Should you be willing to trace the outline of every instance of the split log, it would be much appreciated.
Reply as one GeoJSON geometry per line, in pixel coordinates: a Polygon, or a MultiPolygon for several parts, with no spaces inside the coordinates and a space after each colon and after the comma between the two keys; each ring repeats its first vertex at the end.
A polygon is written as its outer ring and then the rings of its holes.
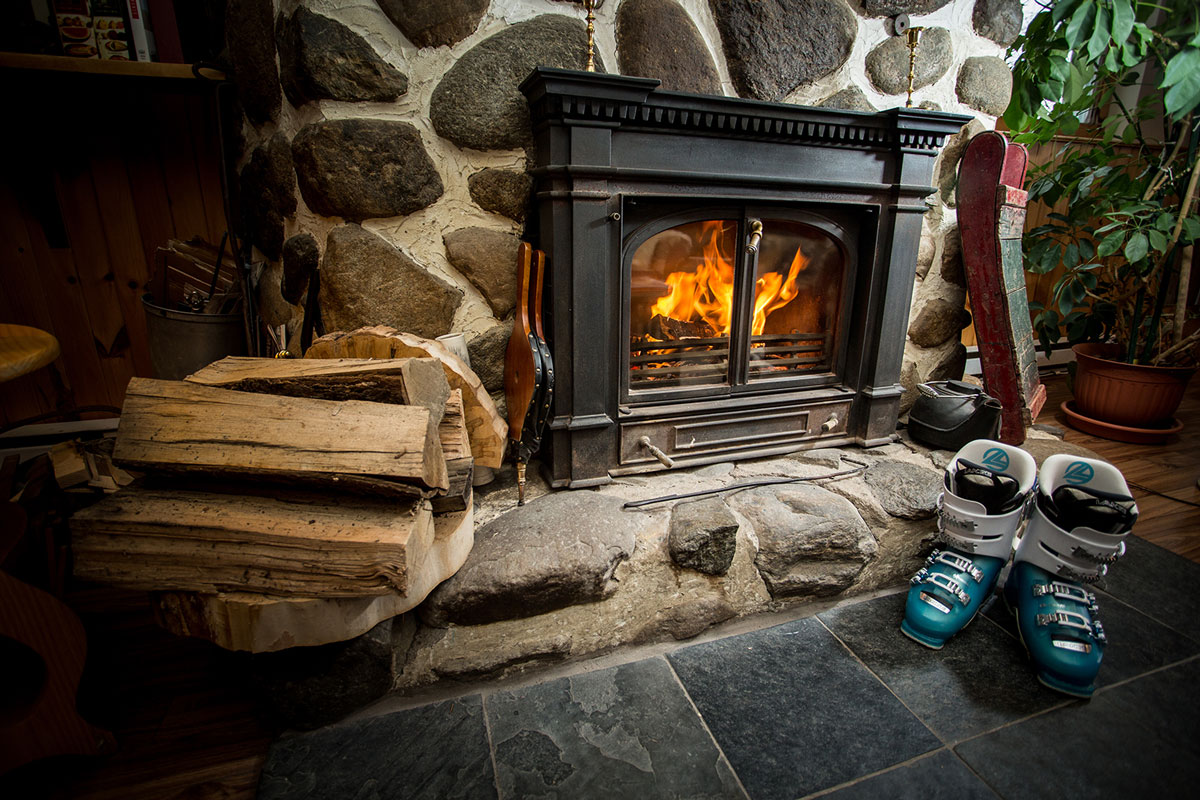
{"type": "Polygon", "coordinates": [[[402,405],[407,403],[404,387],[403,369],[409,359],[378,360],[360,359],[331,359],[327,361],[242,357],[226,357],[186,377],[186,382],[240,391],[327,400],[357,400],[402,405]]]}
{"type": "Polygon", "coordinates": [[[241,591],[321,597],[353,597],[410,591],[412,567],[422,561],[434,538],[430,504],[421,500],[406,508],[393,502],[359,498],[315,498],[310,494],[238,495],[132,487],[78,512],[71,520],[76,576],[134,589],[212,592],[241,591]]]}
{"type": "Polygon", "coordinates": [[[706,320],[682,321],[659,315],[654,315],[651,319],[647,327],[649,335],[660,341],[669,342],[691,339],[711,338],[717,335],[706,320]]]}
{"type": "Polygon", "coordinates": [[[281,597],[243,592],[209,594],[166,592],[155,594],[155,615],[160,625],[175,634],[206,639],[226,649],[256,652],[270,652],[296,646],[311,646],[350,639],[366,632],[380,622],[410,610],[422,602],[432,589],[458,571],[467,558],[474,541],[473,512],[469,503],[467,509],[454,515],[434,516],[434,543],[410,571],[407,592],[360,598],[281,597]]]}
{"type": "Polygon", "coordinates": [[[376,326],[345,332],[330,333],[316,340],[305,354],[305,359],[350,358],[390,359],[406,357],[433,358],[440,362],[450,386],[462,390],[467,426],[470,436],[472,452],[478,465],[499,469],[506,451],[507,426],[490,397],[473,371],[439,342],[400,332],[390,327],[376,326]]]}
{"type": "Polygon", "coordinates": [[[138,470],[188,473],[220,478],[242,478],[288,482],[325,483],[354,491],[411,494],[403,482],[418,481],[431,488],[448,489],[447,474],[439,440],[427,408],[355,401],[340,402],[239,392],[188,383],[135,378],[130,381],[113,456],[120,465],[138,470]]]}
{"type": "Polygon", "coordinates": [[[469,438],[464,415],[461,390],[455,389],[451,393],[445,407],[445,414],[438,430],[447,467],[449,488],[445,495],[431,497],[434,514],[442,514],[461,511],[469,507],[471,500],[472,482],[474,471],[469,438]]]}

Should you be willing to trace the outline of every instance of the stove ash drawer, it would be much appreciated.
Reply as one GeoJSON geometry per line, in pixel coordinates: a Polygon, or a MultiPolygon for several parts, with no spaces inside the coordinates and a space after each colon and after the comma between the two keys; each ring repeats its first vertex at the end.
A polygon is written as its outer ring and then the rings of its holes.
{"type": "Polygon", "coordinates": [[[693,414],[685,417],[663,418],[621,424],[620,465],[666,466],[666,461],[676,461],[685,464],[699,457],[711,462],[714,456],[726,455],[744,457],[757,454],[767,455],[791,448],[801,449],[810,441],[814,447],[821,439],[847,437],[846,424],[851,404],[849,400],[790,408],[756,409],[714,414],[693,414]]]}

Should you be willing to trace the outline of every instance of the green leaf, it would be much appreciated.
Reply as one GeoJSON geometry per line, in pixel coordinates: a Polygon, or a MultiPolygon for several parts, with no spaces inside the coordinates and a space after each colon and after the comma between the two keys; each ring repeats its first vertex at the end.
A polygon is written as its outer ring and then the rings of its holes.
{"type": "Polygon", "coordinates": [[[1193,241],[1200,238],[1200,220],[1194,217],[1188,217],[1184,219],[1183,228],[1187,239],[1193,241]]]}
{"type": "Polygon", "coordinates": [[[1066,27],[1064,33],[1068,46],[1072,49],[1078,48],[1082,43],[1090,38],[1094,27],[1096,8],[1091,2],[1084,2],[1072,15],[1066,27]]]}
{"type": "Polygon", "coordinates": [[[1112,39],[1118,43],[1125,43],[1131,34],[1135,18],[1131,0],[1114,0],[1112,19],[1112,39]]]}
{"type": "Polygon", "coordinates": [[[1169,242],[1169,237],[1164,233],[1156,229],[1148,229],[1147,234],[1151,247],[1160,253],[1164,252],[1168,248],[1169,242]]]}
{"type": "Polygon", "coordinates": [[[1104,62],[1105,69],[1114,73],[1118,72],[1121,68],[1118,60],[1117,47],[1112,47],[1107,50],[1104,62]]]}
{"type": "Polygon", "coordinates": [[[1053,26],[1057,26],[1061,21],[1069,15],[1074,7],[1078,4],[1079,0],[1060,0],[1060,2],[1055,3],[1051,13],[1051,21],[1053,26]]]}
{"type": "Polygon", "coordinates": [[[1165,211],[1159,215],[1155,221],[1155,228],[1164,232],[1172,230],[1175,224],[1175,217],[1173,213],[1165,211]]]}
{"type": "Polygon", "coordinates": [[[1189,46],[1176,53],[1168,62],[1161,86],[1163,88],[1169,87],[1164,100],[1167,113],[1175,119],[1180,119],[1200,105],[1200,48],[1189,46]]]}
{"type": "Polygon", "coordinates": [[[1065,291],[1060,294],[1058,302],[1058,311],[1064,316],[1070,313],[1074,307],[1074,301],[1069,291],[1065,291]]]}
{"type": "Polygon", "coordinates": [[[1108,235],[1102,240],[1097,248],[1096,254],[1100,257],[1106,257],[1111,255],[1118,251],[1125,239],[1125,230],[1116,230],[1108,235]]]}
{"type": "Polygon", "coordinates": [[[1072,242],[1065,247],[1062,262],[1069,269],[1076,267],[1079,263],[1079,247],[1077,243],[1072,242]]]}
{"type": "Polygon", "coordinates": [[[1139,231],[1132,234],[1125,246],[1124,251],[1125,258],[1132,264],[1142,260],[1148,254],[1148,240],[1146,235],[1139,231]]]}
{"type": "Polygon", "coordinates": [[[1087,47],[1087,53],[1090,61],[1095,61],[1105,52],[1111,40],[1111,32],[1110,13],[1107,6],[1099,6],[1096,13],[1095,26],[1089,39],[1087,47]]]}
{"type": "Polygon", "coordinates": [[[1078,241],[1081,259],[1085,261],[1091,261],[1096,252],[1095,245],[1092,239],[1082,238],[1078,241]]]}
{"type": "Polygon", "coordinates": [[[1089,290],[1095,290],[1098,283],[1098,278],[1096,274],[1092,272],[1081,272],[1079,275],[1080,282],[1089,290]]]}

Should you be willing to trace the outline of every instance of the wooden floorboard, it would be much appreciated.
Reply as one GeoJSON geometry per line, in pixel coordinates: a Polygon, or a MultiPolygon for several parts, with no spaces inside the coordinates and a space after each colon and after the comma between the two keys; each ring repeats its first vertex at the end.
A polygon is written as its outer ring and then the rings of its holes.
{"type": "MultiPolygon", "coordinates": [[[[117,752],[105,758],[46,758],[0,778],[0,797],[103,800],[252,800],[269,744],[280,732],[249,678],[245,655],[226,652],[209,643],[172,636],[154,625],[146,594],[93,586],[74,590],[67,599],[81,614],[89,633],[89,658],[80,695],[80,709],[89,721],[112,730],[120,746],[117,752]]],[[[1120,467],[1131,482],[1200,504],[1200,381],[1194,382],[1178,414],[1185,423],[1184,431],[1164,444],[1138,446],[1104,440],[1067,428],[1058,404],[1069,397],[1064,374],[1046,378],[1050,399],[1040,421],[1066,427],[1065,440],[1088,448],[1120,467]]],[[[1133,486],[1142,513],[1133,533],[1189,558],[1200,562],[1200,508],[1154,495],[1133,486]]]]}
{"type": "Polygon", "coordinates": [[[1184,424],[1183,430],[1160,444],[1141,445],[1112,441],[1074,430],[1068,426],[1060,405],[1071,398],[1065,371],[1051,376],[1042,376],[1048,392],[1047,403],[1038,422],[1058,425],[1066,430],[1065,440],[1092,450],[1121,469],[1139,506],[1139,518],[1133,529],[1134,534],[1192,560],[1200,563],[1200,488],[1196,485],[1200,476],[1200,380],[1193,380],[1176,415],[1184,424]]]}

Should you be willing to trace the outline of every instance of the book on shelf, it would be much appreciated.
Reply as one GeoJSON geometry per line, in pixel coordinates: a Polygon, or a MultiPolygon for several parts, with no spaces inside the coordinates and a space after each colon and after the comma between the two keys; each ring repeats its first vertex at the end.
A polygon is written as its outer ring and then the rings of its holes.
{"type": "Polygon", "coordinates": [[[99,57],[104,60],[128,61],[137,59],[126,17],[126,0],[91,0],[91,7],[93,26],[99,57]]]}
{"type": "Polygon", "coordinates": [[[53,4],[54,16],[64,55],[71,57],[94,59],[100,58],[96,40],[90,3],[86,0],[55,0],[53,4]]]}
{"type": "Polygon", "coordinates": [[[147,62],[152,60],[150,41],[148,36],[147,19],[145,0],[125,0],[129,31],[133,47],[133,53],[137,61],[147,62]]]}

